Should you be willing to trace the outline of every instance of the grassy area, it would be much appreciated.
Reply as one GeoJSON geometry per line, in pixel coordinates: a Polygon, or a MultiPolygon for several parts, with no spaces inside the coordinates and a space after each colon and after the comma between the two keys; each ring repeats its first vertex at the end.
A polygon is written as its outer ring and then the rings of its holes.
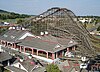
{"type": "Polygon", "coordinates": [[[17,19],[12,19],[0,20],[0,22],[7,22],[16,24],[18,20],[23,20],[25,18],[15,18],[17,19]]]}
{"type": "Polygon", "coordinates": [[[95,35],[93,39],[92,37],[91,39],[93,46],[96,50],[96,52],[100,52],[100,38],[97,38],[95,35]],[[95,39],[94,40],[94,38],[95,38],[95,39]]]}
{"type": "Polygon", "coordinates": [[[11,72],[9,70],[5,69],[4,68],[0,66],[0,72],[11,72]]]}
{"type": "Polygon", "coordinates": [[[3,71],[5,72],[9,72],[11,71],[5,70],[3,71]]]}
{"type": "Polygon", "coordinates": [[[100,36],[98,35],[94,37],[98,39],[100,40],[100,36]]]}
{"type": "Polygon", "coordinates": [[[87,29],[90,28],[96,27],[92,24],[85,24],[87,25],[87,29]]]}
{"type": "Polygon", "coordinates": [[[7,19],[5,20],[0,20],[0,22],[7,22],[12,23],[16,23],[16,19],[7,19]]]}
{"type": "Polygon", "coordinates": [[[100,44],[98,44],[94,43],[93,45],[96,51],[96,52],[100,52],[100,44]]]}

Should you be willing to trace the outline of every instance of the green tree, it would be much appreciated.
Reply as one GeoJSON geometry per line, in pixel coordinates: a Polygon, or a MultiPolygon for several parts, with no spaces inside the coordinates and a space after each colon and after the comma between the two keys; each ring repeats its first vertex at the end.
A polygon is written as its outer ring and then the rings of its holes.
{"type": "Polygon", "coordinates": [[[24,19],[19,19],[17,22],[17,24],[19,24],[25,21],[24,19]]]}
{"type": "Polygon", "coordinates": [[[97,31],[100,31],[100,25],[97,29],[97,31]]]}
{"type": "Polygon", "coordinates": [[[46,71],[49,72],[61,72],[58,67],[58,66],[53,64],[49,64],[46,68],[46,71]]]}
{"type": "MultiPolygon", "coordinates": [[[[39,22],[40,23],[36,22],[38,23],[31,22],[31,24],[30,22],[31,26],[29,26],[29,28],[31,31],[33,33],[37,35],[40,35],[40,31],[41,32],[47,31],[47,24],[42,22],[41,23],[39,22]]],[[[28,24],[29,24],[29,23],[28,22],[28,24]]]]}
{"type": "Polygon", "coordinates": [[[6,28],[0,28],[0,34],[6,31],[8,29],[6,28]]]}
{"type": "Polygon", "coordinates": [[[0,11],[0,19],[2,20],[11,19],[22,18],[26,18],[30,17],[30,15],[22,14],[20,14],[12,12],[8,12],[4,13],[6,12],[2,13],[0,11]]]}

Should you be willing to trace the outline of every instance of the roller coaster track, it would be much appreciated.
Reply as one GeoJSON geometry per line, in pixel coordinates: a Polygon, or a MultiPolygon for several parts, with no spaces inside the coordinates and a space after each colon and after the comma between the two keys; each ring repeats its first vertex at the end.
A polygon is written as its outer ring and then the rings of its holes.
{"type": "Polygon", "coordinates": [[[18,26],[23,27],[25,27],[26,28],[30,26],[31,26],[31,22],[32,22],[36,23],[40,21],[48,16],[52,15],[58,11],[59,11],[59,8],[55,7],[57,8],[53,8],[49,9],[45,12],[44,12],[41,14],[35,17],[32,17],[27,20],[20,25],[18,26]]]}
{"type": "Polygon", "coordinates": [[[44,12],[41,14],[35,17],[29,19],[24,22],[20,25],[18,25],[22,27],[29,28],[34,26],[37,28],[33,30],[37,30],[35,31],[38,32],[38,33],[42,31],[47,31],[51,33],[52,35],[54,34],[58,35],[62,35],[66,37],[66,38],[70,36],[71,37],[76,41],[78,42],[80,50],[81,50],[87,54],[95,54],[95,51],[92,45],[92,43],[90,39],[91,35],[89,34],[88,30],[85,29],[82,24],[77,23],[75,20],[76,18],[77,20],[77,18],[73,12],[72,11],[65,8],[59,8],[57,7],[49,9],[45,12],[44,12]]]}

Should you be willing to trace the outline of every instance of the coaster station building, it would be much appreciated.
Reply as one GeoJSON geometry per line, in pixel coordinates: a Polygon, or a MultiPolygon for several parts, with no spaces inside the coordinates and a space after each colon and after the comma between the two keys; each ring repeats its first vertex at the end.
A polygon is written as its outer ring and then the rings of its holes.
{"type": "Polygon", "coordinates": [[[53,60],[57,58],[61,58],[61,57],[65,56],[66,51],[67,53],[70,52],[75,51],[76,45],[77,47],[77,41],[76,43],[73,39],[69,38],[65,39],[57,37],[55,37],[49,34],[43,35],[36,37],[38,36],[33,35],[29,32],[25,30],[8,30],[8,31],[4,33],[4,34],[0,36],[0,43],[3,47],[8,48],[12,48],[10,49],[17,50],[17,51],[28,55],[32,55],[34,57],[48,61],[49,60],[53,60]]]}

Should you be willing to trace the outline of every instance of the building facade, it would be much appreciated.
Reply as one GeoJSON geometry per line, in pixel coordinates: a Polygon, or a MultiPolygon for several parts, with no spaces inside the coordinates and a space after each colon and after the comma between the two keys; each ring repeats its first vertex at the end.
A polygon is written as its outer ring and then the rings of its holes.
{"type": "Polygon", "coordinates": [[[52,36],[53,35],[49,35],[39,36],[37,37],[26,31],[18,30],[10,30],[8,31],[4,34],[0,36],[0,43],[2,46],[16,50],[22,53],[24,53],[28,55],[33,55],[31,56],[37,57],[41,59],[42,58],[54,60],[54,59],[63,57],[64,56],[69,55],[69,52],[74,52],[77,45],[77,41],[76,43],[73,39],[69,38],[65,39],[52,36]]]}

